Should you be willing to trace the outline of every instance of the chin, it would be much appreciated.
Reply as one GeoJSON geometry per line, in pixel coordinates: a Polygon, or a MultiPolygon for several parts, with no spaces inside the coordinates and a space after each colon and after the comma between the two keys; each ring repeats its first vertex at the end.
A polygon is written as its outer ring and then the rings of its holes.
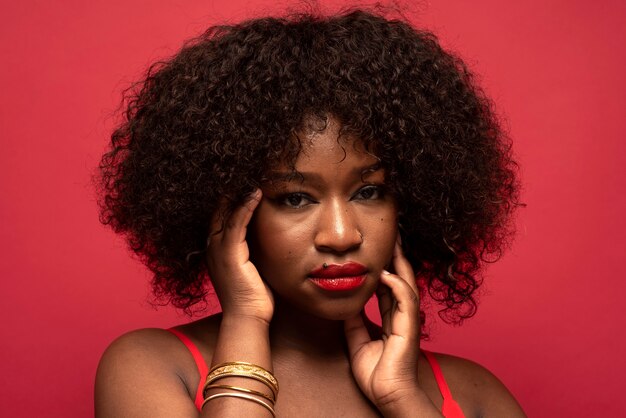
{"type": "Polygon", "coordinates": [[[370,280],[361,288],[353,291],[339,292],[328,292],[319,289],[310,284],[300,291],[296,292],[290,292],[270,286],[275,296],[285,305],[285,312],[291,311],[294,315],[292,320],[303,315],[325,320],[336,321],[342,321],[359,315],[364,309],[366,304],[370,300],[374,293],[379,281],[370,280]]]}
{"type": "Polygon", "coordinates": [[[358,315],[363,311],[369,298],[364,301],[342,301],[338,300],[333,303],[326,304],[306,310],[306,312],[321,319],[336,321],[343,321],[358,315]]]}
{"type": "Polygon", "coordinates": [[[331,313],[318,313],[316,316],[314,312],[312,314],[323,320],[336,321],[344,321],[355,316],[359,314],[360,311],[353,312],[349,312],[345,311],[347,312],[331,313]]]}

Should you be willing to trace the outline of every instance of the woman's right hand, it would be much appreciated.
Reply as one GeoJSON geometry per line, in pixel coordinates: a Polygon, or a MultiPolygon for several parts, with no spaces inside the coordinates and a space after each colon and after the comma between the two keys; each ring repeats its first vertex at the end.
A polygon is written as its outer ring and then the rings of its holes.
{"type": "Polygon", "coordinates": [[[235,209],[227,219],[222,218],[223,208],[217,211],[211,223],[210,240],[207,250],[207,256],[208,272],[220,302],[224,317],[247,317],[261,320],[269,323],[272,319],[274,308],[274,299],[270,289],[260,276],[255,266],[250,260],[249,248],[246,239],[247,228],[254,212],[262,197],[262,193],[258,188],[241,206],[235,209]]]}

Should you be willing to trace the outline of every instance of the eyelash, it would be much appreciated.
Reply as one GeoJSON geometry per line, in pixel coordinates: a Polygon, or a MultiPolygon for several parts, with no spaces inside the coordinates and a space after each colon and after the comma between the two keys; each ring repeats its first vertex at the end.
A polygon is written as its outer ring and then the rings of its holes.
{"type": "MultiPolygon", "coordinates": [[[[299,192],[294,192],[292,193],[287,193],[277,196],[274,200],[278,202],[281,206],[285,206],[292,209],[300,209],[313,203],[318,203],[307,194],[299,192]],[[298,204],[289,203],[289,199],[293,198],[297,198],[300,199],[298,204]],[[308,201],[309,203],[303,205],[301,201],[308,201]]],[[[385,195],[384,186],[380,185],[366,185],[357,191],[351,199],[352,200],[360,200],[365,201],[382,199],[385,195]],[[370,191],[373,193],[368,197],[357,198],[359,195],[370,191]]]]}
{"type": "Polygon", "coordinates": [[[365,191],[372,191],[374,196],[374,197],[371,196],[367,198],[361,199],[359,200],[378,200],[384,197],[384,187],[380,185],[367,185],[363,187],[357,192],[357,195],[361,194],[365,191]]]}
{"type": "Polygon", "coordinates": [[[307,194],[298,192],[296,193],[288,193],[277,197],[276,199],[281,206],[285,206],[289,208],[295,209],[299,209],[307,205],[302,205],[302,201],[308,201],[312,203],[316,202],[310,198],[307,194]],[[292,204],[289,200],[295,198],[299,198],[300,204],[292,204]]]}

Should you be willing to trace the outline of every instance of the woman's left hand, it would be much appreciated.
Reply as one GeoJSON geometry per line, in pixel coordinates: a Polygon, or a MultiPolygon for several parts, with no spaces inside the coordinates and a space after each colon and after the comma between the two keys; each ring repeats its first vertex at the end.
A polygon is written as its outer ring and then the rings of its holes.
{"type": "Polygon", "coordinates": [[[413,409],[413,414],[420,412],[420,405],[424,405],[423,412],[430,416],[427,412],[439,413],[420,388],[418,382],[417,365],[419,353],[420,333],[420,310],[419,295],[412,267],[403,254],[399,241],[395,247],[393,257],[393,267],[396,274],[383,271],[377,293],[382,321],[382,338],[372,340],[364,322],[364,314],[345,320],[345,329],[353,375],[363,393],[372,401],[384,415],[399,415],[395,413],[385,414],[386,411],[398,412],[410,407],[419,409],[413,409]]]}

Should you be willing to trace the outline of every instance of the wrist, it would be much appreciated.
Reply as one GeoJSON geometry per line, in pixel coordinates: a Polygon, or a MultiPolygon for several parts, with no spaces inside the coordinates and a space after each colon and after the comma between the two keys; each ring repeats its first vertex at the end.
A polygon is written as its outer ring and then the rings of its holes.
{"type": "Polygon", "coordinates": [[[263,314],[263,313],[244,312],[222,311],[221,329],[227,328],[228,330],[243,329],[249,330],[250,328],[257,329],[261,331],[265,330],[269,332],[269,328],[272,315],[263,314]]]}
{"type": "Polygon", "coordinates": [[[245,315],[223,314],[215,350],[213,354],[212,363],[213,366],[222,363],[236,361],[252,363],[271,371],[272,365],[269,336],[269,324],[266,320],[253,316],[245,315]]]}
{"type": "Polygon", "coordinates": [[[403,418],[409,416],[413,416],[419,412],[419,417],[430,418],[440,418],[444,416],[420,387],[401,390],[376,402],[377,407],[384,417],[389,418],[403,418]]]}
{"type": "Polygon", "coordinates": [[[221,304],[223,318],[233,318],[238,321],[240,320],[247,321],[247,320],[264,322],[269,325],[273,316],[274,310],[274,304],[271,297],[267,299],[247,297],[227,298],[223,298],[218,296],[221,304]]]}

